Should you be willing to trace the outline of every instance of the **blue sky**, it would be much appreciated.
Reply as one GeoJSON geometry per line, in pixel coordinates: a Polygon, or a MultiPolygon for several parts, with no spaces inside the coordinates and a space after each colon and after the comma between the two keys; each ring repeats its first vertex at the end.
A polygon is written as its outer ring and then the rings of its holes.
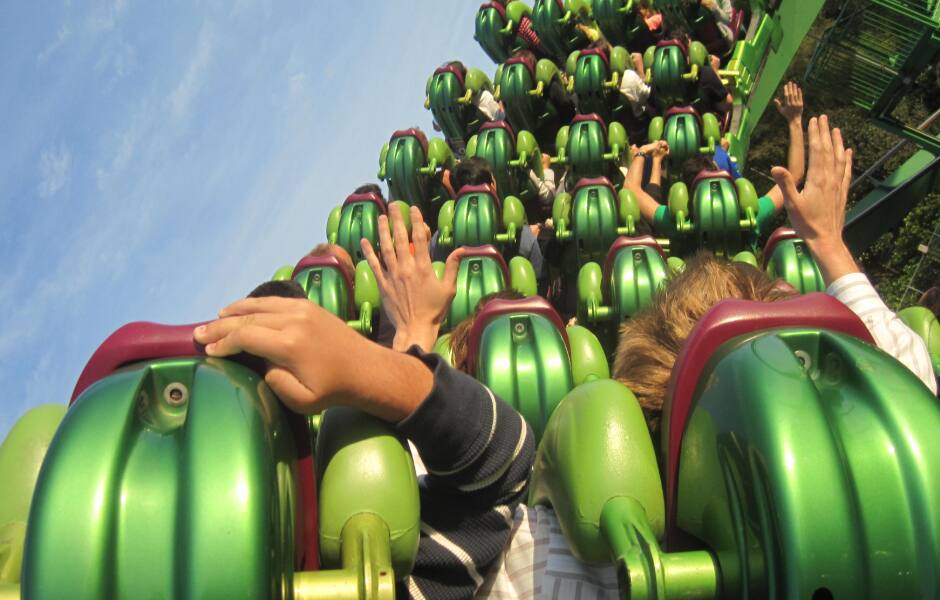
{"type": "Polygon", "coordinates": [[[5,3],[0,9],[0,115],[0,205],[2,209],[0,311],[0,440],[23,412],[40,403],[66,402],[85,362],[100,342],[118,326],[134,320],[180,323],[204,320],[324,239],[325,217],[356,185],[376,179],[378,151],[393,130],[418,125],[430,132],[431,116],[422,106],[425,80],[436,65],[455,57],[491,73],[496,69],[471,37],[477,2],[277,2],[269,1],[144,3],[139,1],[71,2],[57,3],[5,3]]]}

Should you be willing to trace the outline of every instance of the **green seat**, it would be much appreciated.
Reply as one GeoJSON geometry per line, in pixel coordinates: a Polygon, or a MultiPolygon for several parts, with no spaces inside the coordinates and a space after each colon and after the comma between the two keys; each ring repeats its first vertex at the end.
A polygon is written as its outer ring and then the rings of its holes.
{"type": "Polygon", "coordinates": [[[531,9],[521,1],[517,0],[504,5],[499,2],[488,2],[480,6],[475,18],[475,30],[474,37],[488,56],[496,63],[502,63],[515,52],[526,47],[525,41],[516,35],[521,16],[530,13],[531,9]]]}
{"type": "Polygon", "coordinates": [[[515,248],[520,230],[525,224],[525,211],[521,202],[515,196],[508,196],[501,202],[488,185],[466,185],[460,190],[456,201],[449,201],[443,205],[438,221],[440,230],[438,242],[443,247],[479,246],[497,244],[508,250],[515,248]]]}
{"type": "Polygon", "coordinates": [[[935,314],[928,308],[921,306],[912,306],[901,310],[897,313],[901,320],[925,341],[931,359],[932,367],[935,375],[940,378],[940,325],[935,314]]]}
{"type": "Polygon", "coordinates": [[[716,147],[721,142],[721,128],[716,116],[711,113],[699,114],[697,110],[690,106],[671,108],[662,115],[652,119],[648,128],[648,136],[651,141],[665,140],[670,146],[669,164],[678,167],[687,160],[700,154],[713,155],[716,147]]]}
{"type": "Polygon", "coordinates": [[[683,254],[699,249],[708,249],[718,255],[730,258],[743,251],[753,251],[758,232],[757,215],[759,202],[753,186],[745,177],[734,180],[726,171],[702,171],[693,182],[694,197],[689,201],[688,188],[681,182],[672,185],[669,191],[668,203],[670,223],[669,234],[672,254],[683,254]]]}
{"type": "Polygon", "coordinates": [[[551,61],[545,58],[533,63],[524,57],[513,57],[508,59],[499,66],[495,78],[495,97],[504,103],[507,120],[513,129],[519,131],[524,130],[529,131],[536,135],[540,146],[549,147],[554,141],[554,135],[560,125],[559,111],[548,96],[547,89],[553,80],[560,80],[558,67],[551,61]]]}
{"type": "Polygon", "coordinates": [[[625,48],[617,46],[613,48],[609,55],[606,50],[599,48],[586,49],[572,52],[566,62],[569,81],[569,92],[576,93],[578,100],[578,112],[584,114],[596,113],[609,122],[613,117],[629,113],[629,106],[624,97],[620,92],[620,77],[630,64],[630,56],[625,48]]]}
{"type": "Polygon", "coordinates": [[[481,158],[487,161],[495,179],[498,193],[500,197],[514,196],[524,201],[537,197],[537,192],[529,178],[529,172],[534,171],[540,178],[543,173],[543,167],[540,150],[533,134],[524,130],[516,133],[506,121],[493,121],[484,123],[477,134],[469,139],[466,149],[466,156],[481,158]]]}
{"type": "Polygon", "coordinates": [[[624,189],[617,193],[610,181],[603,177],[580,179],[571,194],[564,192],[556,195],[553,208],[553,221],[555,225],[555,236],[558,241],[572,241],[578,251],[578,265],[602,259],[618,235],[632,235],[640,218],[638,205],[634,193],[624,189]]]}
{"type": "MultiPolygon", "coordinates": [[[[514,257],[507,263],[500,252],[492,245],[467,248],[461,260],[455,285],[456,293],[441,329],[442,333],[448,331],[472,314],[483,297],[511,288],[525,296],[534,296],[537,291],[536,275],[532,266],[527,259],[519,256],[514,257]]],[[[439,275],[443,273],[443,263],[436,263],[439,275]]]]}
{"type": "Polygon", "coordinates": [[[475,133],[486,118],[472,103],[473,96],[484,90],[492,90],[492,86],[487,76],[479,69],[471,68],[464,74],[456,65],[446,64],[435,70],[433,74],[427,81],[425,107],[431,110],[435,120],[447,138],[465,140],[475,133]]]}
{"type": "Polygon", "coordinates": [[[594,19],[608,41],[614,45],[627,47],[636,34],[645,34],[646,25],[635,6],[634,0],[592,0],[592,6],[594,19]]]}
{"type": "Polygon", "coordinates": [[[618,186],[624,178],[619,170],[623,153],[627,151],[629,143],[625,129],[619,122],[613,121],[609,127],[598,114],[589,115],[576,115],[570,125],[560,129],[556,137],[557,156],[552,157],[551,162],[568,166],[570,170],[568,176],[577,181],[585,177],[590,178],[605,177],[618,186]]]}
{"type": "Polygon", "coordinates": [[[373,327],[381,301],[375,276],[365,260],[361,260],[356,266],[355,273],[351,273],[333,256],[305,256],[295,265],[292,277],[304,290],[310,300],[334,315],[346,321],[349,326],[367,336],[373,335],[373,327]]]}
{"type": "Polygon", "coordinates": [[[543,48],[557,60],[562,61],[573,51],[586,47],[590,43],[587,38],[575,25],[586,19],[590,12],[590,2],[586,0],[535,0],[532,10],[532,27],[537,32],[543,48]]]}
{"type": "MultiPolygon", "coordinates": [[[[439,179],[440,169],[452,169],[456,164],[453,154],[445,141],[439,138],[434,138],[429,141],[421,130],[413,128],[394,132],[380,152],[378,178],[388,183],[390,200],[402,200],[409,205],[418,207],[424,215],[435,215],[442,202],[449,198],[439,179]]],[[[429,222],[429,226],[436,227],[436,223],[429,222]]]]}
{"type": "Polygon", "coordinates": [[[597,339],[587,330],[579,326],[565,327],[557,313],[545,299],[535,296],[516,300],[493,299],[477,315],[468,337],[468,370],[498,396],[518,410],[528,422],[537,441],[541,436],[546,422],[559,402],[575,385],[609,377],[607,361],[597,339]]]}
{"type": "Polygon", "coordinates": [[[826,291],[826,286],[818,266],[805,241],[798,237],[794,230],[781,227],[774,231],[768,239],[762,253],[762,266],[771,279],[782,279],[801,293],[822,292],[826,291]]]}
{"type": "Polygon", "coordinates": [[[708,52],[701,43],[694,41],[688,45],[680,39],[661,40],[654,46],[649,47],[644,54],[644,66],[647,82],[653,88],[654,94],[660,106],[688,103],[694,99],[695,82],[698,78],[700,69],[705,66],[708,59],[708,52]]]}

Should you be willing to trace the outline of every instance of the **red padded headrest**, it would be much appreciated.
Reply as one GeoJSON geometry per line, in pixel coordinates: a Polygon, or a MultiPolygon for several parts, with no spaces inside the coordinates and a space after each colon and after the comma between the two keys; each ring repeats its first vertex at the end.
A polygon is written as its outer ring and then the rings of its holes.
{"type": "Polygon", "coordinates": [[[592,55],[596,55],[600,56],[608,68],[610,67],[610,60],[606,51],[601,48],[591,48],[585,49],[580,51],[580,57],[592,55]]]}
{"type": "Polygon", "coordinates": [[[779,227],[769,236],[766,242],[761,255],[761,269],[765,268],[777,245],[781,242],[792,239],[801,239],[797,233],[791,228],[783,227],[779,227]]]}
{"type": "Polygon", "coordinates": [[[610,278],[614,261],[617,255],[622,249],[633,246],[647,246],[655,249],[662,257],[665,263],[667,258],[662,248],[651,235],[645,235],[641,236],[633,237],[618,236],[609,249],[605,261],[603,271],[603,285],[606,291],[609,286],[610,278]]]}
{"type": "Polygon", "coordinates": [[[668,118],[675,115],[687,114],[691,114],[695,115],[698,120],[701,121],[701,116],[698,110],[691,106],[677,106],[669,109],[664,113],[664,118],[668,118]]]}
{"type": "Polygon", "coordinates": [[[516,141],[514,130],[508,122],[503,120],[497,121],[486,121],[480,126],[479,131],[494,129],[503,129],[509,134],[514,146],[516,141]]]}
{"type": "Polygon", "coordinates": [[[335,256],[329,255],[325,256],[304,256],[295,266],[292,274],[292,278],[304,270],[314,268],[333,268],[339,271],[343,278],[346,284],[348,293],[354,292],[354,273],[350,273],[344,265],[335,256]]]}
{"type": "Polygon", "coordinates": [[[489,322],[500,315],[523,313],[540,315],[552,322],[562,335],[570,356],[570,341],[564,324],[557,312],[546,299],[538,296],[532,296],[527,298],[515,299],[493,299],[484,306],[476,317],[469,334],[467,361],[468,369],[471,374],[475,373],[477,355],[482,334],[489,322]]]}
{"type": "Polygon", "coordinates": [[[504,20],[506,16],[506,10],[504,5],[498,2],[489,2],[481,5],[477,12],[479,12],[489,8],[495,9],[501,16],[504,20]]]}
{"type": "Polygon", "coordinates": [[[450,64],[446,64],[436,69],[433,74],[436,75],[446,73],[452,73],[456,77],[462,87],[465,85],[464,80],[464,74],[459,68],[454,65],[450,64]]]}
{"type": "Polygon", "coordinates": [[[616,197],[616,190],[608,178],[601,176],[602,177],[588,178],[583,178],[578,181],[574,188],[575,192],[576,191],[584,187],[595,186],[599,186],[597,185],[608,187],[616,197]]]}
{"type": "MultiPolygon", "coordinates": [[[[487,257],[493,259],[500,267],[503,273],[506,284],[510,283],[510,275],[508,266],[504,258],[497,248],[490,244],[472,247],[465,247],[464,255],[461,260],[474,257],[487,257]]],[[[463,190],[472,186],[464,186],[463,190]]]]}
{"type": "Polygon", "coordinates": [[[662,40],[656,43],[656,48],[669,47],[675,46],[680,48],[684,56],[688,57],[688,48],[683,40],[673,38],[675,39],[662,40]]]}
{"type": "MultiPolygon", "coordinates": [[[[203,348],[197,345],[193,338],[193,329],[206,322],[180,325],[168,325],[149,322],[132,322],[119,328],[106,339],[91,356],[78,379],[69,402],[70,407],[82,392],[96,382],[108,376],[123,365],[137,362],[169,358],[205,356],[203,348]]],[[[303,511],[298,511],[294,518],[301,520],[296,525],[303,535],[295,550],[295,565],[304,570],[315,570],[319,566],[316,483],[313,476],[314,467],[307,426],[304,416],[285,410],[288,423],[293,434],[297,455],[296,469],[303,511]]],[[[232,358],[253,369],[264,377],[264,364],[259,360],[250,362],[241,360],[236,356],[232,358]]]]}
{"type": "Polygon", "coordinates": [[[579,123],[580,122],[595,121],[599,123],[602,127],[606,137],[607,131],[607,127],[605,122],[601,116],[596,113],[590,113],[588,114],[578,114],[572,119],[571,124],[579,123]]]}
{"type": "Polygon", "coordinates": [[[694,190],[701,181],[707,179],[721,178],[729,180],[732,184],[735,181],[730,173],[724,170],[703,170],[697,174],[692,183],[692,189],[694,190]]]}
{"type": "Polygon", "coordinates": [[[511,57],[504,62],[504,66],[512,64],[522,64],[526,67],[530,74],[534,79],[535,75],[535,62],[533,58],[527,55],[525,56],[519,56],[511,57]]]}
{"type": "Polygon", "coordinates": [[[376,205],[381,214],[387,214],[387,209],[385,201],[378,195],[373,192],[368,193],[350,194],[344,201],[343,206],[360,202],[370,202],[376,205]]]}
{"type": "Polygon", "coordinates": [[[789,300],[774,302],[759,302],[733,299],[722,301],[707,312],[696,324],[679,354],[672,371],[663,412],[663,434],[666,438],[666,485],[667,537],[675,539],[679,456],[686,422],[690,414],[695,393],[709,359],[720,346],[735,337],[764,330],[789,327],[803,327],[823,329],[851,335],[871,344],[875,343],[869,331],[859,317],[840,301],[826,294],[812,293],[789,300]]]}
{"type": "Polygon", "coordinates": [[[415,137],[421,145],[426,154],[428,150],[428,141],[424,132],[416,128],[411,128],[407,129],[394,131],[390,138],[393,139],[403,137],[415,137]]]}

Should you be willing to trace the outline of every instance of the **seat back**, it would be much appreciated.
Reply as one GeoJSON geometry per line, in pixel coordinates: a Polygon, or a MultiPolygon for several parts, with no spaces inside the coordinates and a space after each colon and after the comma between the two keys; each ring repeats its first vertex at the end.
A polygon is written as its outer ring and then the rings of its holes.
{"type": "Polygon", "coordinates": [[[411,205],[422,207],[428,194],[428,177],[420,173],[419,169],[425,166],[427,159],[428,144],[426,136],[419,130],[413,129],[394,131],[389,142],[387,152],[385,156],[385,175],[389,188],[389,197],[394,200],[402,200],[411,205]]]}
{"type": "Polygon", "coordinates": [[[449,310],[447,319],[442,327],[442,332],[449,330],[471,315],[482,297],[504,290],[510,284],[510,275],[507,263],[498,250],[492,244],[467,249],[460,263],[455,287],[456,293],[449,310]]]}
{"type": "Polygon", "coordinates": [[[48,451],[32,502],[23,567],[22,590],[24,597],[171,597],[179,595],[209,597],[265,597],[293,576],[294,569],[315,569],[318,564],[316,490],[308,435],[303,417],[284,410],[263,381],[263,363],[249,367],[232,360],[206,359],[192,340],[193,325],[167,326],[150,323],[131,323],[114,332],[91,357],[76,385],[73,401],[48,451]]]}
{"type": "Polygon", "coordinates": [[[576,115],[568,131],[567,152],[572,174],[576,179],[607,176],[607,164],[604,157],[608,144],[607,128],[602,118],[596,114],[576,115]]]}
{"type": "Polygon", "coordinates": [[[463,75],[455,65],[445,65],[435,70],[428,84],[428,97],[431,110],[435,120],[448,139],[464,139],[467,133],[468,122],[472,117],[473,107],[457,102],[465,93],[465,85],[463,75]]]}
{"type": "Polygon", "coordinates": [[[468,346],[468,369],[498,396],[516,408],[526,419],[538,440],[552,411],[573,386],[568,337],[560,317],[547,301],[539,296],[516,300],[493,299],[478,314],[470,332],[468,346]]]}
{"type": "Polygon", "coordinates": [[[597,178],[582,178],[575,186],[572,200],[571,227],[573,236],[579,255],[579,263],[583,264],[589,261],[600,261],[617,236],[618,214],[618,198],[613,186],[606,177],[597,178]]]}
{"type": "Polygon", "coordinates": [[[567,9],[561,0],[535,0],[532,11],[532,26],[538,34],[543,48],[557,60],[563,60],[572,51],[587,45],[587,41],[574,26],[574,20],[563,21],[567,9]]]}
{"type": "Polygon", "coordinates": [[[655,48],[651,68],[651,83],[659,101],[663,102],[684,99],[688,86],[682,76],[689,71],[688,51],[684,43],[677,39],[659,41],[655,48]]]}
{"type": "Polygon", "coordinates": [[[692,107],[679,107],[668,110],[664,116],[664,138],[670,146],[670,163],[677,165],[697,155],[702,144],[702,119],[698,112],[692,107]]]}
{"type": "Polygon", "coordinates": [[[709,362],[719,347],[735,338],[770,329],[793,328],[825,329],[853,336],[873,344],[873,338],[859,318],[841,302],[825,294],[810,294],[791,300],[769,303],[738,300],[725,300],[714,307],[700,319],[685,342],[673,368],[663,410],[662,433],[663,449],[665,454],[667,521],[674,533],[679,460],[683,434],[695,400],[695,393],[705,381],[709,362]]]}
{"type": "Polygon", "coordinates": [[[610,75],[610,60],[606,52],[598,47],[581,51],[576,62],[574,75],[574,90],[578,98],[578,111],[583,114],[595,113],[605,115],[610,115],[609,96],[604,84],[610,75]]]}
{"type": "Polygon", "coordinates": [[[538,126],[540,114],[544,109],[544,101],[529,94],[536,86],[535,77],[535,67],[521,57],[513,57],[504,62],[500,71],[500,79],[496,82],[499,86],[500,92],[500,98],[505,106],[506,118],[514,129],[535,131],[538,126]]]}
{"type": "Polygon", "coordinates": [[[504,121],[490,121],[482,124],[478,133],[475,137],[475,144],[467,150],[468,155],[485,159],[488,163],[496,181],[498,196],[518,195],[520,191],[520,186],[517,175],[508,163],[515,158],[516,150],[516,135],[509,123],[504,121]]]}
{"type": "Polygon", "coordinates": [[[741,213],[735,185],[730,175],[725,172],[709,172],[695,178],[691,215],[696,227],[696,247],[706,248],[720,256],[731,257],[744,249],[741,225],[741,213]]]}
{"type": "Polygon", "coordinates": [[[454,243],[455,247],[468,246],[481,246],[495,243],[497,234],[501,227],[501,204],[498,197],[491,190],[490,186],[484,185],[465,185],[458,193],[454,213],[454,243]]]}
{"type": "Polygon", "coordinates": [[[617,323],[632,316],[649,304],[659,288],[666,280],[668,276],[666,257],[661,247],[650,235],[637,237],[618,237],[609,248],[604,264],[603,279],[605,287],[603,291],[618,316],[617,323]]]}
{"type": "MultiPolygon", "coordinates": [[[[871,337],[859,319],[836,300],[820,293],[777,304],[793,306],[791,322],[764,323],[776,329],[743,331],[694,360],[705,365],[696,375],[677,362],[674,381],[690,376],[695,389],[681,436],[676,475],[669,461],[667,496],[669,504],[667,540],[675,545],[679,529],[712,551],[725,586],[734,581],[734,596],[797,598],[919,597],[936,585],[936,565],[940,563],[940,527],[934,511],[940,499],[940,467],[924,458],[940,453],[940,409],[933,394],[901,362],[855,336],[871,337]]],[[[744,318],[756,319],[755,307],[740,302],[744,318]]],[[[675,420],[670,425],[671,439],[677,435],[675,420]]]]}
{"type": "Polygon", "coordinates": [[[507,24],[505,7],[498,2],[489,2],[481,5],[477,12],[475,20],[475,32],[474,37],[486,53],[495,63],[499,63],[507,59],[513,51],[513,35],[508,35],[502,31],[507,24]]]}
{"type": "Polygon", "coordinates": [[[638,11],[632,8],[632,0],[592,0],[593,16],[607,40],[613,45],[626,46],[632,40],[632,35],[639,26],[644,26],[638,11]]]}
{"type": "Polygon", "coordinates": [[[354,274],[347,271],[340,261],[333,256],[305,256],[295,266],[292,279],[301,285],[310,300],[341,319],[350,319],[354,317],[354,304],[353,299],[354,283],[354,274]]]}
{"type": "Polygon", "coordinates": [[[774,231],[768,239],[761,256],[761,265],[771,279],[781,278],[801,293],[823,292],[827,289],[818,266],[807,245],[796,233],[793,229],[781,227],[774,231]]]}
{"type": "Polygon", "coordinates": [[[365,259],[360,244],[360,239],[367,238],[374,248],[378,248],[378,216],[388,213],[384,200],[376,194],[370,192],[363,194],[353,194],[347,197],[342,206],[337,237],[337,244],[346,250],[355,262],[365,259]]]}
{"type": "Polygon", "coordinates": [[[911,306],[898,311],[898,317],[920,337],[925,341],[935,376],[940,377],[940,323],[931,309],[923,306],[911,306]]]}

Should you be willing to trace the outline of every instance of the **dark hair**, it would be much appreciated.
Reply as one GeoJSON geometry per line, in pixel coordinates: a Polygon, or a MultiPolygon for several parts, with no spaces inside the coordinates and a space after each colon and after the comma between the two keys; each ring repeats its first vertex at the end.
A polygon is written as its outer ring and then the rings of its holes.
{"type": "Polygon", "coordinates": [[[453,189],[457,194],[464,185],[476,185],[492,183],[494,178],[489,163],[484,159],[477,157],[471,157],[462,159],[453,170],[451,174],[451,182],[453,189]]]}
{"type": "Polygon", "coordinates": [[[524,298],[522,294],[511,287],[506,289],[483,296],[479,301],[471,314],[455,326],[451,334],[450,345],[454,368],[471,375],[476,375],[468,371],[468,356],[470,331],[478,315],[489,302],[496,299],[508,299],[512,300],[524,298]]]}
{"type": "Polygon", "coordinates": [[[600,38],[592,42],[587,46],[587,49],[599,49],[603,50],[606,54],[610,54],[612,49],[612,45],[605,38],[600,38]]]}
{"type": "Polygon", "coordinates": [[[534,66],[537,61],[537,57],[533,51],[527,48],[523,48],[516,51],[512,56],[514,58],[520,58],[527,62],[531,62],[534,66]]]}
{"type": "Polygon", "coordinates": [[[933,286],[924,292],[917,303],[929,309],[940,319],[940,286],[933,286]]]}
{"type": "Polygon", "coordinates": [[[466,76],[467,70],[465,66],[461,61],[458,60],[449,61],[445,63],[444,62],[444,66],[451,66],[455,67],[460,71],[462,75],[466,76]]]}
{"type": "Polygon", "coordinates": [[[353,193],[356,194],[366,194],[371,193],[376,194],[380,198],[384,200],[384,196],[381,189],[379,185],[372,183],[367,183],[357,187],[353,193]]]}
{"type": "Polygon", "coordinates": [[[685,24],[680,22],[676,22],[669,25],[667,29],[667,38],[678,39],[684,42],[687,42],[691,40],[691,36],[685,24]]]}
{"type": "Polygon", "coordinates": [[[688,186],[700,172],[712,170],[713,171],[718,169],[711,155],[703,155],[701,154],[686,160],[682,165],[682,178],[688,186]]]}
{"type": "Polygon", "coordinates": [[[247,295],[248,298],[255,298],[275,296],[278,297],[307,299],[307,295],[301,285],[297,282],[293,280],[280,280],[278,281],[268,281],[259,285],[247,295]]]}

